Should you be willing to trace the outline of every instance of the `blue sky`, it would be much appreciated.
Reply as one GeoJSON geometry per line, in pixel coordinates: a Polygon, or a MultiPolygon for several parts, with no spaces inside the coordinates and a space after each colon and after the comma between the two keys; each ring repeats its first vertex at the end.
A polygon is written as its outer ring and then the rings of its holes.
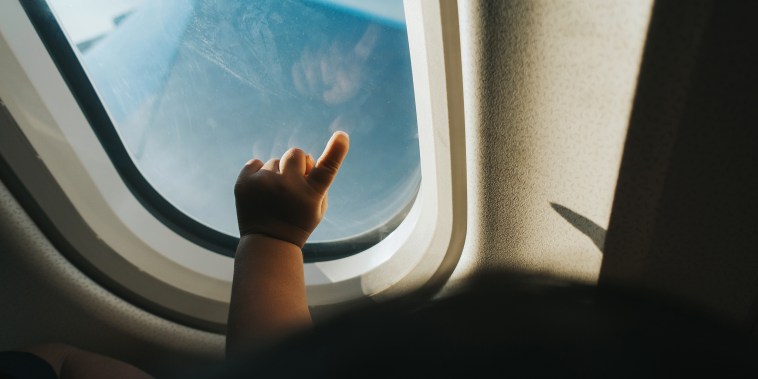
{"type": "Polygon", "coordinates": [[[315,1],[247,0],[225,1],[184,0],[142,1],[56,0],[50,2],[74,44],[97,37],[104,37],[81,54],[84,65],[130,154],[149,182],[175,206],[208,226],[232,235],[237,235],[232,187],[240,166],[252,156],[264,160],[281,155],[288,147],[298,146],[317,156],[333,130],[344,130],[351,134],[351,151],[330,193],[330,210],[310,241],[341,240],[380,226],[412,202],[420,178],[415,108],[406,31],[402,19],[402,1],[315,1]],[[130,15],[116,27],[112,19],[126,13],[130,15]]]}

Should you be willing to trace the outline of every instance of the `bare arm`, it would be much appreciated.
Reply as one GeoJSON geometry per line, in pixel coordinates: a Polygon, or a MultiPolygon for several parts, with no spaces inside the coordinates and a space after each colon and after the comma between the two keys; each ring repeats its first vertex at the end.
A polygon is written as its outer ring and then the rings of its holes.
{"type": "Polygon", "coordinates": [[[348,135],[338,131],[332,136],[317,163],[300,149],[289,149],[280,160],[270,160],[264,164],[258,160],[251,160],[243,167],[235,187],[235,195],[241,239],[235,257],[235,266],[227,332],[227,356],[248,350],[265,346],[293,332],[311,326],[311,320],[306,298],[303,268],[302,248],[312,232],[324,216],[327,208],[327,192],[336,175],[349,147],[348,135]]]}
{"type": "Polygon", "coordinates": [[[303,259],[300,247],[288,242],[261,235],[243,236],[236,251],[234,278],[229,315],[227,337],[227,354],[233,354],[239,350],[264,346],[290,333],[311,326],[311,320],[306,298],[303,271],[303,259]]]}

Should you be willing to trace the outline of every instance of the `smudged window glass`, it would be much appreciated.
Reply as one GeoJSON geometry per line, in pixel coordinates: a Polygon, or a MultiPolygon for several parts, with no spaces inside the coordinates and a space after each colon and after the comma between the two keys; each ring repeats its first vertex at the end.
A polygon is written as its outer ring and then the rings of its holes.
{"type": "Polygon", "coordinates": [[[208,227],[233,236],[238,236],[232,188],[240,168],[251,156],[264,160],[279,156],[290,147],[300,147],[317,157],[333,130],[345,130],[351,135],[351,150],[341,172],[330,191],[330,207],[325,219],[314,233],[310,242],[346,240],[367,233],[388,233],[413,203],[420,181],[419,154],[414,95],[402,0],[229,0],[47,0],[67,36],[129,154],[145,178],[170,204],[208,227]]]}

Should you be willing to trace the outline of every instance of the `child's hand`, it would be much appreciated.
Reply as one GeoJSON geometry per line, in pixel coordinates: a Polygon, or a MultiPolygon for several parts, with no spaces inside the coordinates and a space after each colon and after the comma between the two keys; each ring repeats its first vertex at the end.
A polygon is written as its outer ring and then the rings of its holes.
{"type": "Polygon", "coordinates": [[[313,158],[299,149],[293,148],[289,150],[279,159],[272,159],[265,163],[257,159],[247,162],[240,173],[234,190],[239,228],[241,237],[258,234],[292,243],[302,248],[310,235],[322,219],[327,209],[327,192],[337,173],[349,149],[349,138],[345,132],[334,132],[318,162],[314,162],[313,158]]]}
{"type": "Polygon", "coordinates": [[[349,150],[349,137],[343,132],[335,132],[317,163],[300,149],[290,149],[280,159],[273,159],[264,164],[256,159],[249,161],[242,169],[235,185],[236,208],[241,237],[235,256],[235,265],[230,302],[227,336],[227,354],[237,354],[249,348],[260,348],[296,330],[312,325],[306,294],[302,248],[325,214],[327,206],[327,192],[349,150]]]}

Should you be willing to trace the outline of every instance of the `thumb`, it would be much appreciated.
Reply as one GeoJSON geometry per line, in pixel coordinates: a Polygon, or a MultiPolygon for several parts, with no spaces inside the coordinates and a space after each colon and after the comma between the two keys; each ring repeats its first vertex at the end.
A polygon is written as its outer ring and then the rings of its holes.
{"type": "Polygon", "coordinates": [[[321,156],[311,170],[307,178],[310,185],[321,194],[325,194],[331,184],[336,176],[339,169],[349,149],[349,137],[345,132],[339,131],[333,134],[321,156]]]}

